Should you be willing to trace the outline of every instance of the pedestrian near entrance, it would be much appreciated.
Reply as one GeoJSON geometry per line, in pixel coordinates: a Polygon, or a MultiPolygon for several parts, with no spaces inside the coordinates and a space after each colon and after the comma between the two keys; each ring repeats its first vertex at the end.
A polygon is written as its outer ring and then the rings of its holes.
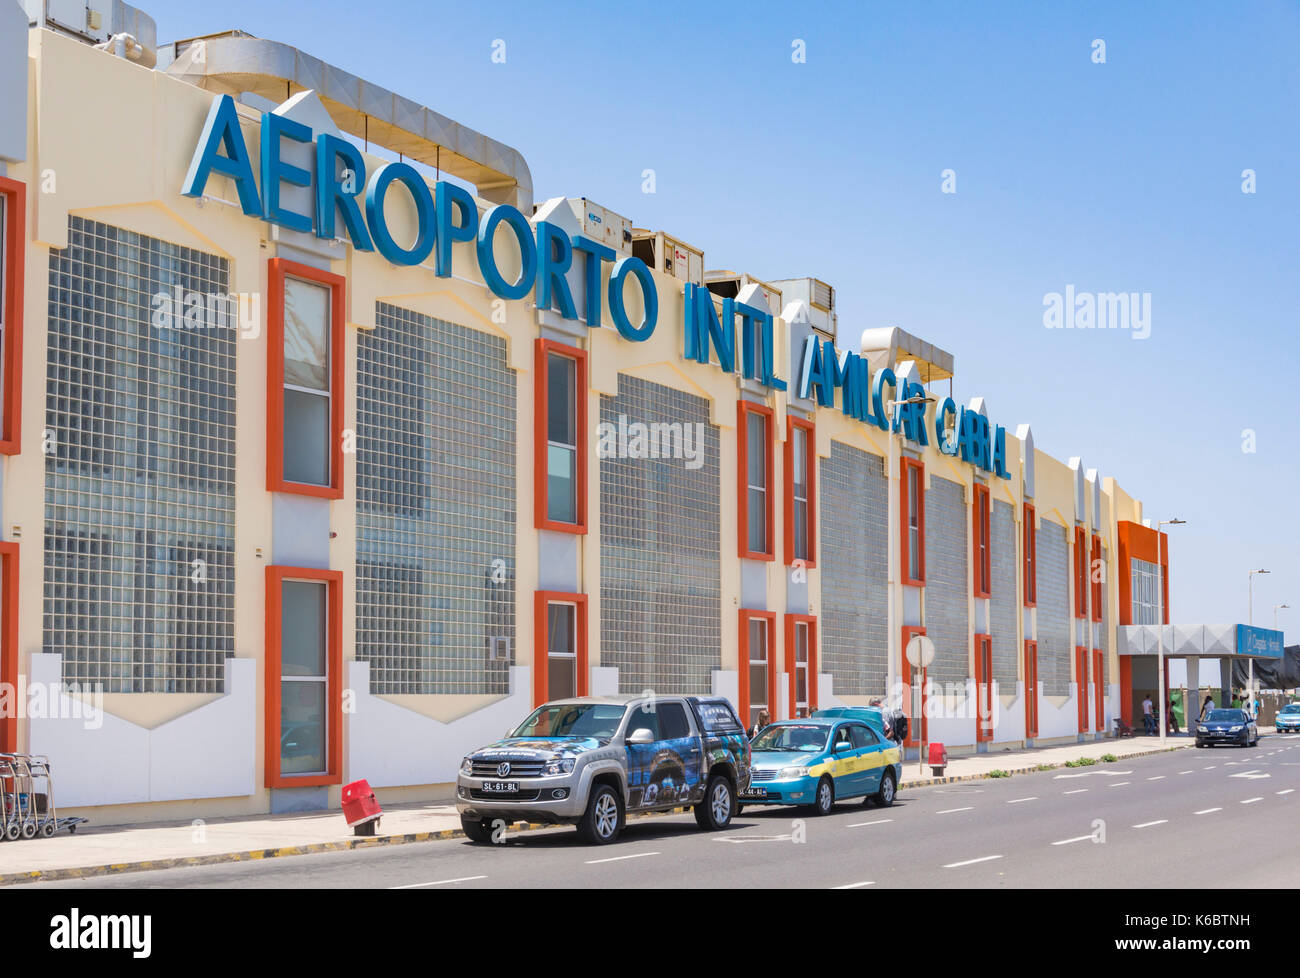
{"type": "Polygon", "coordinates": [[[1215,709],[1215,703],[1212,696],[1207,696],[1203,703],[1198,720],[1203,721],[1209,712],[1215,709]]]}
{"type": "Polygon", "coordinates": [[[749,732],[749,737],[752,741],[766,726],[770,725],[771,721],[770,715],[767,710],[762,710],[759,714],[755,725],[749,732]]]}
{"type": "Polygon", "coordinates": [[[1167,703],[1168,728],[1169,732],[1175,735],[1180,734],[1180,727],[1177,717],[1174,712],[1174,705],[1172,699],[1167,703]]]}
{"type": "Polygon", "coordinates": [[[1144,698],[1142,702],[1144,733],[1148,735],[1153,735],[1156,731],[1155,719],[1153,712],[1153,705],[1151,697],[1148,693],[1144,698]]]}

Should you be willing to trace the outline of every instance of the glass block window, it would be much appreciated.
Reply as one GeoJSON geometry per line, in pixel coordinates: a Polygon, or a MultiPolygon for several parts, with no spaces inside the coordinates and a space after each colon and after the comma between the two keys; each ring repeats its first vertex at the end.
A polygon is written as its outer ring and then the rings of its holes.
{"type": "Polygon", "coordinates": [[[1069,538],[1065,527],[1051,520],[1041,520],[1037,537],[1038,609],[1037,613],[1039,678],[1044,695],[1069,695],[1073,649],[1070,635],[1072,611],[1069,595],[1069,584],[1071,569],[1069,538]]]}
{"type": "Polygon", "coordinates": [[[229,272],[225,259],[73,216],[66,249],[51,251],[48,308],[43,619],[43,651],[61,655],[64,682],[103,685],[105,692],[223,693],[225,657],[233,655],[234,581],[233,577],[235,374],[236,331],[232,305],[227,301],[229,272]]]}
{"type": "Polygon", "coordinates": [[[601,665],[618,667],[620,690],[635,693],[647,688],[666,693],[710,693],[713,670],[721,668],[720,508],[719,431],[709,420],[709,402],[697,396],[628,375],[620,375],[618,396],[601,396],[600,425],[628,426],[630,446],[634,424],[646,424],[649,433],[679,430],[695,444],[697,459],[667,457],[631,458],[631,451],[600,459],[601,665]]]}
{"type": "Polygon", "coordinates": [[[924,535],[926,581],[925,602],[926,633],[935,643],[935,658],[928,671],[928,678],[938,683],[964,683],[971,673],[969,665],[971,644],[968,597],[967,564],[970,554],[968,539],[969,514],[963,485],[933,475],[925,499],[926,531],[924,535]]]}
{"type": "Polygon", "coordinates": [[[515,633],[516,381],[500,337],[381,303],[376,308],[376,328],[358,336],[356,656],[369,663],[372,694],[506,694],[515,633]]]}
{"type": "Polygon", "coordinates": [[[832,691],[838,695],[886,695],[888,678],[887,575],[888,560],[888,488],[883,458],[832,440],[830,456],[819,459],[818,490],[820,497],[821,638],[822,656],[820,668],[833,676],[832,691]]]}

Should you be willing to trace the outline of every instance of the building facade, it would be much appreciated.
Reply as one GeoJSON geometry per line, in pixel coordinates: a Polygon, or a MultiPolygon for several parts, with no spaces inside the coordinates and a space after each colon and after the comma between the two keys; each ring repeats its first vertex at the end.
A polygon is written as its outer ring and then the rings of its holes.
{"type": "Polygon", "coordinates": [[[5,43],[27,71],[5,75],[0,137],[4,280],[0,581],[6,748],[49,754],[59,774],[60,803],[115,820],[300,810],[336,805],[341,784],[364,776],[391,801],[447,796],[462,755],[513,726],[546,697],[632,691],[727,694],[748,721],[887,697],[912,714],[921,687],[926,738],[967,751],[1102,736],[1128,705],[1114,632],[1168,578],[1152,560],[1140,503],[1077,458],[1059,462],[1036,449],[1030,425],[999,425],[984,400],[952,401],[953,356],[899,329],[854,331],[837,321],[834,290],[817,279],[764,280],[706,269],[700,250],[578,198],[534,203],[528,167],[515,150],[287,46],[237,33],[154,47],[143,17],[129,41],[104,26],[70,29],[0,0],[5,43]],[[935,659],[918,675],[905,657],[914,635],[932,640],[935,659]]]}

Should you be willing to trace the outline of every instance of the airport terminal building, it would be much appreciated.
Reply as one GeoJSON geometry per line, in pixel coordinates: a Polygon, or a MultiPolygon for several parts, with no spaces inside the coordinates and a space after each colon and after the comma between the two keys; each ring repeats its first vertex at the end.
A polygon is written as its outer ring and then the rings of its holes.
{"type": "MultiPolygon", "coordinates": [[[[927,738],[969,751],[1102,736],[1141,699],[1125,648],[1168,609],[1168,550],[1134,498],[1079,458],[1057,460],[1036,450],[1030,425],[996,415],[996,377],[967,380],[990,399],[953,400],[954,355],[898,328],[868,329],[838,319],[835,289],[821,280],[708,270],[703,250],[580,197],[535,201],[527,163],[517,150],[287,45],[237,32],[158,45],[149,18],[118,2],[0,1],[0,191],[3,263],[0,605],[4,690],[3,747],[51,755],[62,803],[113,821],[337,807],[340,785],[364,776],[391,801],[449,797],[461,756],[512,727],[544,698],[612,691],[727,694],[748,721],[891,697],[913,712],[907,642],[922,633],[936,649],[924,676],[927,738]]],[[[790,254],[771,256],[774,269],[802,265],[790,254]]]]}

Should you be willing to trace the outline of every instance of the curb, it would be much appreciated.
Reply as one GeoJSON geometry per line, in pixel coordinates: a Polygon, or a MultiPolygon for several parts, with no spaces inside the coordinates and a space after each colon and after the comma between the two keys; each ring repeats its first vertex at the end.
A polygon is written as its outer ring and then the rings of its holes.
{"type": "MultiPolygon", "coordinates": [[[[330,842],[151,860],[0,874],[0,887],[30,883],[86,879],[121,874],[251,861],[463,838],[466,834],[460,828],[386,836],[358,837],[330,842]]],[[[515,823],[512,833],[527,832],[556,827],[538,823],[515,823]]],[[[631,816],[636,819],[687,813],[690,808],[680,807],[674,809],[631,816]]]]}
{"type": "MultiPolygon", "coordinates": [[[[990,773],[986,773],[900,782],[898,789],[915,788],[978,780],[992,779],[990,773]]],[[[1063,768],[1067,765],[1064,762],[1005,770],[1007,777],[1063,768]]],[[[1126,754],[1117,758],[1117,763],[1128,759],[1181,750],[1192,745],[1188,744],[1174,747],[1159,748],[1126,754]]]]}
{"type": "MultiPolygon", "coordinates": [[[[87,879],[121,874],[251,861],[463,838],[465,834],[460,828],[386,836],[358,837],[329,842],[132,862],[73,867],[0,874],[0,887],[30,883],[87,879]]],[[[988,779],[989,773],[900,782],[899,790],[988,779]]],[[[1156,749],[1124,755],[1121,760],[1180,750],[1186,745],[1156,749]]],[[[690,808],[679,807],[665,811],[632,816],[638,819],[686,813],[690,808]]],[[[513,828],[512,832],[528,832],[554,827],[537,823],[522,823],[513,828]]],[[[1012,769],[1006,773],[1012,776],[1039,772],[1039,766],[1012,769]]],[[[1043,770],[1063,768],[1062,762],[1043,766],[1043,770]]]]}

